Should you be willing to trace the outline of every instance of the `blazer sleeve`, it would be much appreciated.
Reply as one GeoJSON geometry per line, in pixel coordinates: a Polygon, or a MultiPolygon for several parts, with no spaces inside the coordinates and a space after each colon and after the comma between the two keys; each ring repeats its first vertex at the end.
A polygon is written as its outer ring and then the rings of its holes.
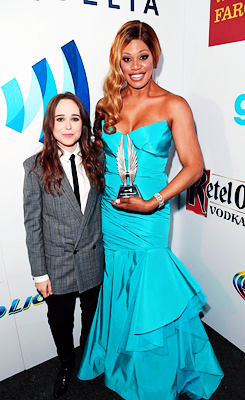
{"type": "Polygon", "coordinates": [[[45,256],[43,234],[42,202],[43,190],[43,185],[38,175],[32,170],[33,162],[32,158],[25,161],[24,164],[25,173],[23,194],[24,204],[24,221],[26,232],[26,241],[31,269],[32,275],[35,277],[47,274],[47,271],[45,263],[45,256]]]}
{"type": "Polygon", "coordinates": [[[99,159],[101,166],[103,174],[105,173],[106,165],[106,160],[104,151],[103,147],[101,147],[99,155],[99,159]]]}

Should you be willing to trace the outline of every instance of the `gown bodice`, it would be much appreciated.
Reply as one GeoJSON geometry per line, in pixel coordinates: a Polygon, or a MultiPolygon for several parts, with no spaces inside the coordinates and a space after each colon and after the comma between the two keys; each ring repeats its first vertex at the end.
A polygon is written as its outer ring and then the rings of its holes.
{"type": "MultiPolygon", "coordinates": [[[[136,178],[134,183],[139,187],[142,197],[146,200],[150,199],[156,191],[160,191],[167,183],[167,177],[164,171],[166,166],[172,141],[172,134],[167,121],[163,120],[158,122],[140,127],[128,134],[135,148],[137,156],[137,169],[136,178]]],[[[128,162],[127,145],[127,135],[123,135],[118,131],[114,134],[106,134],[103,130],[102,137],[106,159],[106,172],[105,176],[106,182],[106,192],[105,196],[115,198],[118,189],[122,182],[119,175],[117,167],[117,153],[120,141],[122,136],[124,141],[125,157],[126,167],[128,162]]]]}
{"type": "MultiPolygon", "coordinates": [[[[155,210],[153,213],[144,214],[140,213],[129,213],[116,209],[112,206],[111,201],[115,200],[120,186],[122,183],[117,167],[117,153],[121,138],[122,136],[124,141],[125,160],[126,168],[128,167],[127,135],[123,135],[118,131],[114,134],[106,134],[103,130],[102,137],[106,160],[105,183],[105,188],[102,199],[102,227],[104,239],[105,249],[116,250],[124,248],[129,249],[141,249],[148,250],[156,248],[164,248],[168,247],[168,234],[170,222],[170,202],[166,202],[164,208],[155,210]]],[[[134,183],[138,188],[144,200],[149,200],[157,192],[161,191],[168,183],[167,175],[164,171],[167,162],[172,141],[172,134],[167,121],[166,120],[156,123],[140,127],[129,134],[137,156],[137,171],[134,183]]]]}

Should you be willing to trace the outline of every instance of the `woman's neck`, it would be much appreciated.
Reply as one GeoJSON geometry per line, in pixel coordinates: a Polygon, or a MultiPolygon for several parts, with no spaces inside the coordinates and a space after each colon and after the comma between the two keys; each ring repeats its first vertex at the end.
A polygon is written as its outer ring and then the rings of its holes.
{"type": "Polygon", "coordinates": [[[135,88],[129,85],[127,85],[123,92],[124,96],[122,97],[133,96],[131,97],[142,96],[148,96],[152,88],[155,84],[155,83],[151,78],[145,86],[141,88],[135,88]]]}

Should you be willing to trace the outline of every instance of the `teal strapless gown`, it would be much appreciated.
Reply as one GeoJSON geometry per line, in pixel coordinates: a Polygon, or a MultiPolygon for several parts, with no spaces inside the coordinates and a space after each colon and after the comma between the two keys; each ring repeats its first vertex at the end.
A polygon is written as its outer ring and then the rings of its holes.
{"type": "MultiPolygon", "coordinates": [[[[223,374],[199,317],[200,312],[206,300],[199,284],[172,252],[168,246],[168,237],[170,221],[170,203],[150,214],[142,214],[128,213],[114,209],[110,202],[115,199],[121,182],[117,169],[116,155],[121,137],[120,131],[110,135],[103,132],[102,136],[106,158],[105,189],[102,201],[102,221],[105,252],[105,269],[103,286],[101,290],[97,309],[87,342],[78,376],[81,380],[88,380],[104,373],[106,386],[115,391],[123,398],[129,400],[177,400],[182,392],[194,399],[209,399],[221,381],[223,374]]],[[[135,182],[145,200],[149,199],[167,184],[167,177],[164,171],[172,142],[172,135],[166,120],[139,128],[130,133],[130,138],[134,144],[137,155],[138,167],[135,182]]],[[[126,167],[127,165],[127,136],[124,136],[126,167]]]]}

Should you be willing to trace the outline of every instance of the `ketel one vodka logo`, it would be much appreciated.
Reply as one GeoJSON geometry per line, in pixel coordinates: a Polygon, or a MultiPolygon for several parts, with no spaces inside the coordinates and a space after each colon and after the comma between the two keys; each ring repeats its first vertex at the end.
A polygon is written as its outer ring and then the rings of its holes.
{"type": "Polygon", "coordinates": [[[200,215],[207,217],[208,199],[206,192],[207,185],[209,184],[210,178],[210,170],[204,170],[202,177],[194,184],[187,190],[186,209],[190,211],[192,211],[200,215]]]}
{"type": "Polygon", "coordinates": [[[241,226],[245,226],[245,183],[244,181],[219,175],[212,173],[208,170],[205,170],[201,179],[191,186],[187,192],[186,209],[207,217],[208,211],[213,215],[241,226]]]}

